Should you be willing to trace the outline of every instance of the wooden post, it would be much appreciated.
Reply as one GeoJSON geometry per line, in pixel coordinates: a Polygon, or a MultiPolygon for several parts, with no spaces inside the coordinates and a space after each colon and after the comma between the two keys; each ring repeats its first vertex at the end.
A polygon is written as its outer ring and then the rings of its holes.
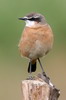
{"type": "Polygon", "coordinates": [[[29,80],[23,80],[21,84],[21,87],[23,98],[22,100],[58,100],[59,94],[60,96],[60,91],[57,89],[56,88],[51,82],[49,78],[46,76],[41,75],[43,74],[38,74],[38,76],[33,77],[33,79],[32,80],[28,79],[29,80]]]}

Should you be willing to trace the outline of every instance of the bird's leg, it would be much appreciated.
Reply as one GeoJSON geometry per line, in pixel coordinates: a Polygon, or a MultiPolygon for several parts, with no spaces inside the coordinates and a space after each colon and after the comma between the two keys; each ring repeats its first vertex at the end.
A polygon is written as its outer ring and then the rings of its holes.
{"type": "Polygon", "coordinates": [[[46,73],[45,73],[40,60],[38,57],[38,61],[42,70],[42,73],[45,77],[46,75],[46,73]]]}
{"type": "Polygon", "coordinates": [[[29,72],[31,78],[31,60],[30,62],[30,74],[29,72]]]}
{"type": "Polygon", "coordinates": [[[32,80],[33,79],[31,73],[32,75],[31,68],[31,60],[30,62],[29,73],[29,78],[28,79],[32,80]]]}

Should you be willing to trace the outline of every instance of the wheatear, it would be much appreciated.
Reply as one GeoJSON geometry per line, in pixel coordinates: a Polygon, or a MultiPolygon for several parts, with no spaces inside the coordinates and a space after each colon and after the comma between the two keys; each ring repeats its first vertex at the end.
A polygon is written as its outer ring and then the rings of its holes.
{"type": "Polygon", "coordinates": [[[38,13],[31,13],[22,18],[19,18],[19,20],[24,20],[26,23],[26,25],[22,34],[19,44],[19,48],[21,55],[30,59],[29,65],[28,67],[28,71],[29,73],[37,71],[36,70],[36,61],[38,60],[42,70],[42,73],[44,73],[44,71],[39,58],[44,56],[51,50],[53,43],[53,35],[51,27],[49,25],[45,19],[46,18],[42,15],[38,13]]]}

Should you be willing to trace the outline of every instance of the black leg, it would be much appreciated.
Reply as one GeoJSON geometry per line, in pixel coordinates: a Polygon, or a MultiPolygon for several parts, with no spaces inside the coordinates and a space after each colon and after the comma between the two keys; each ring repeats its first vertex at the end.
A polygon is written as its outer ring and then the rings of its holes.
{"type": "Polygon", "coordinates": [[[42,70],[42,73],[45,77],[46,75],[46,73],[45,73],[40,60],[38,57],[38,61],[42,70]]]}
{"type": "Polygon", "coordinates": [[[30,80],[28,79],[32,80],[33,79],[32,76],[31,65],[31,60],[29,63],[29,77],[26,79],[30,80]]]}
{"type": "Polygon", "coordinates": [[[31,60],[30,62],[30,73],[29,73],[31,77],[31,60]]]}

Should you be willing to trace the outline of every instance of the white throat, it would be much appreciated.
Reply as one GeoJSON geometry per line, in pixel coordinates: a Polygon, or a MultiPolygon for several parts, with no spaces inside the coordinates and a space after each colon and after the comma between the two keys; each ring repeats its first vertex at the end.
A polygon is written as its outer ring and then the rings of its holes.
{"type": "Polygon", "coordinates": [[[33,21],[26,20],[25,23],[26,21],[26,26],[31,27],[35,25],[35,22],[33,21]]]}

